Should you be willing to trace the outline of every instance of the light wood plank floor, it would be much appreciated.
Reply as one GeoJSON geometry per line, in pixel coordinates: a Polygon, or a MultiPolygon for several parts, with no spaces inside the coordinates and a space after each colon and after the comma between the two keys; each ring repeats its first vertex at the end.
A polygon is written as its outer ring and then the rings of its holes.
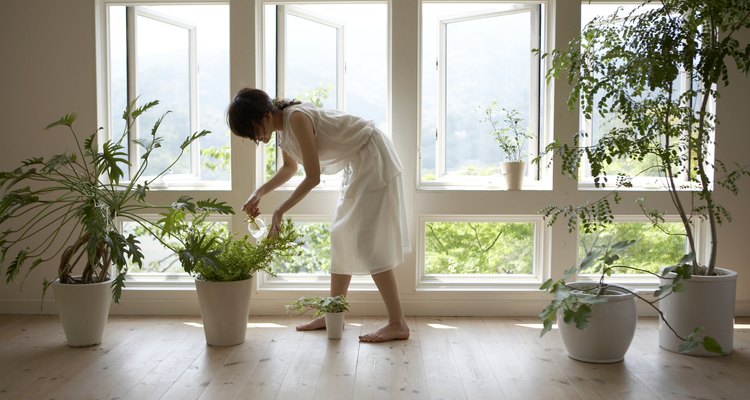
{"type": "Polygon", "coordinates": [[[324,331],[297,333],[293,327],[304,319],[283,317],[250,317],[245,344],[226,348],[206,347],[199,317],[110,317],[103,345],[85,349],[67,348],[57,316],[22,315],[0,315],[0,399],[122,399],[206,399],[318,399],[323,400],[358,399],[750,399],[750,318],[737,318],[734,352],[730,356],[702,358],[678,355],[657,348],[657,321],[653,318],[640,318],[635,339],[623,363],[603,365],[580,363],[566,356],[557,330],[540,339],[537,318],[479,318],[425,317],[409,318],[413,337],[407,341],[378,344],[360,344],[356,337],[381,325],[385,320],[373,317],[349,317],[343,340],[328,341],[324,331]]]}

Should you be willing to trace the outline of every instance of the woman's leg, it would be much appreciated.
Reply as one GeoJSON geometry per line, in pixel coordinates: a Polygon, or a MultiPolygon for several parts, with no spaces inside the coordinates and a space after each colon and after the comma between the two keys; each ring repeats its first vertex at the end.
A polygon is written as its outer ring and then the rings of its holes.
{"type": "MultiPolygon", "coordinates": [[[[347,275],[332,273],[331,276],[331,296],[334,297],[338,295],[346,296],[347,294],[349,285],[352,277],[351,275],[347,275]]],[[[316,330],[325,328],[325,321],[323,315],[305,324],[300,325],[295,328],[299,331],[316,330]]]]}
{"type": "Polygon", "coordinates": [[[368,334],[359,337],[361,342],[381,342],[395,340],[403,340],[409,338],[409,330],[402,309],[398,290],[398,286],[394,272],[392,269],[384,272],[371,275],[378,289],[385,304],[388,315],[388,324],[375,332],[368,334]]]}

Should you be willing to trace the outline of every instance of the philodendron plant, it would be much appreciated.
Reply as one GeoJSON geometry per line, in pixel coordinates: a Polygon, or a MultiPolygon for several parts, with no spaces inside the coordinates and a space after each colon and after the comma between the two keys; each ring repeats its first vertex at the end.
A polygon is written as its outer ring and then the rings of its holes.
{"type": "Polygon", "coordinates": [[[613,244],[607,243],[594,245],[577,265],[565,271],[563,277],[556,279],[550,278],[541,285],[540,289],[552,295],[552,299],[539,316],[543,323],[542,336],[549,332],[561,313],[565,324],[573,323],[579,329],[587,329],[590,325],[593,305],[607,302],[606,296],[612,287],[630,293],[656,311],[663,323],[683,343],[679,351],[688,352],[700,344],[708,351],[720,354],[724,353],[718,342],[710,336],[701,337],[702,329],[697,326],[690,335],[683,337],[672,327],[662,311],[658,307],[658,302],[683,288],[683,280],[691,278],[684,269],[672,279],[670,283],[659,288],[650,299],[624,286],[607,284],[605,279],[618,271],[629,269],[637,272],[662,277],[650,271],[621,264],[621,254],[635,244],[636,240],[624,240],[613,244]],[[599,275],[599,279],[585,289],[570,286],[569,281],[582,271],[590,271],[599,275]]]}
{"type": "MultiPolygon", "coordinates": [[[[5,267],[5,279],[7,284],[20,275],[26,276],[40,265],[57,259],[58,266],[55,279],[64,284],[85,284],[103,282],[113,278],[112,289],[115,302],[119,300],[124,283],[129,261],[140,266],[144,257],[134,234],[126,236],[117,230],[116,218],[132,221],[154,234],[154,224],[142,216],[146,212],[164,207],[146,203],[146,196],[152,183],[168,172],[192,143],[210,132],[205,130],[188,135],[181,145],[178,157],[168,166],[154,176],[145,176],[151,156],[161,145],[163,139],[156,134],[166,113],[157,120],[146,138],[132,141],[142,150],[138,166],[131,165],[128,159],[127,138],[138,117],[159,103],[155,101],[138,106],[135,99],[124,111],[125,128],[120,136],[97,145],[98,129],[81,141],[74,125],[76,114],[67,114],[46,128],[65,127],[75,141],[76,149],[47,157],[36,157],[26,160],[15,170],[0,173],[0,187],[2,191],[0,202],[0,266],[5,267]],[[131,170],[127,181],[125,173],[127,169],[131,170]]],[[[51,282],[45,279],[43,285],[43,296],[51,282]]]]}

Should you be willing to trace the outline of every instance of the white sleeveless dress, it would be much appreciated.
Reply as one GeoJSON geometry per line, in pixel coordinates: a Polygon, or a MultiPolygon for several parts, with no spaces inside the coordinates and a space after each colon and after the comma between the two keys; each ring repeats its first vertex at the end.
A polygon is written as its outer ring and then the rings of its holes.
{"type": "Polygon", "coordinates": [[[310,104],[305,103],[286,107],[283,115],[284,129],[277,132],[277,142],[281,149],[301,164],[302,156],[296,137],[291,130],[289,119],[294,112],[302,112],[312,119],[321,168],[321,174],[335,174],[343,170],[342,186],[337,208],[331,227],[331,273],[351,275],[372,275],[389,270],[403,262],[405,254],[411,251],[408,232],[401,175],[402,167],[391,142],[375,126],[372,122],[340,111],[320,109],[310,104]]]}

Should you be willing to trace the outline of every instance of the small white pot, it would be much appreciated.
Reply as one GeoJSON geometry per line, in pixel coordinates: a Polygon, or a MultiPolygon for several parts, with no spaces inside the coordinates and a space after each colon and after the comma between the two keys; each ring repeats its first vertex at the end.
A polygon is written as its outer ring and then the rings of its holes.
{"type": "Polygon", "coordinates": [[[344,318],[345,312],[339,312],[335,313],[324,313],[324,316],[328,338],[329,339],[341,339],[343,333],[344,323],[344,318]]]}
{"type": "Polygon", "coordinates": [[[501,163],[501,171],[504,176],[506,180],[507,190],[521,190],[524,176],[525,174],[525,162],[521,161],[517,161],[513,162],[505,162],[501,163]]]}
{"type": "MultiPolygon", "coordinates": [[[[581,361],[595,363],[612,363],[622,361],[632,341],[635,331],[637,320],[637,315],[634,295],[616,286],[609,286],[608,290],[609,294],[603,296],[608,302],[591,305],[592,311],[589,326],[584,330],[577,329],[574,323],[566,324],[563,319],[562,312],[558,316],[557,321],[559,330],[569,357],[581,361]]],[[[586,288],[594,284],[590,282],[574,282],[569,284],[571,287],[586,288]]]]}
{"type": "Polygon", "coordinates": [[[101,344],[105,326],[107,321],[112,299],[112,292],[111,287],[113,279],[104,282],[89,284],[63,284],[56,280],[51,283],[56,306],[64,329],[68,345],[72,347],[87,347],[101,344]]]}
{"type": "MultiPolygon", "coordinates": [[[[704,327],[701,337],[708,336],[716,339],[724,352],[729,355],[733,350],[734,322],[735,301],[737,272],[727,269],[715,268],[717,276],[693,276],[689,279],[683,280],[684,290],[669,295],[660,301],[659,307],[669,323],[681,336],[686,337],[697,327],[704,327]]],[[[660,319],[659,340],[659,346],[669,351],[678,352],[683,342],[677,338],[671,330],[660,319]]],[[[717,356],[721,354],[709,352],[700,345],[685,354],[700,356],[717,356]]],[[[661,285],[669,283],[668,279],[661,278],[661,285]]],[[[674,273],[667,273],[666,278],[674,277],[674,273]]]]}
{"type": "Polygon", "coordinates": [[[230,346],[244,343],[246,334],[252,284],[252,279],[229,282],[216,282],[197,280],[195,281],[207,345],[216,346],[230,346]]]}

